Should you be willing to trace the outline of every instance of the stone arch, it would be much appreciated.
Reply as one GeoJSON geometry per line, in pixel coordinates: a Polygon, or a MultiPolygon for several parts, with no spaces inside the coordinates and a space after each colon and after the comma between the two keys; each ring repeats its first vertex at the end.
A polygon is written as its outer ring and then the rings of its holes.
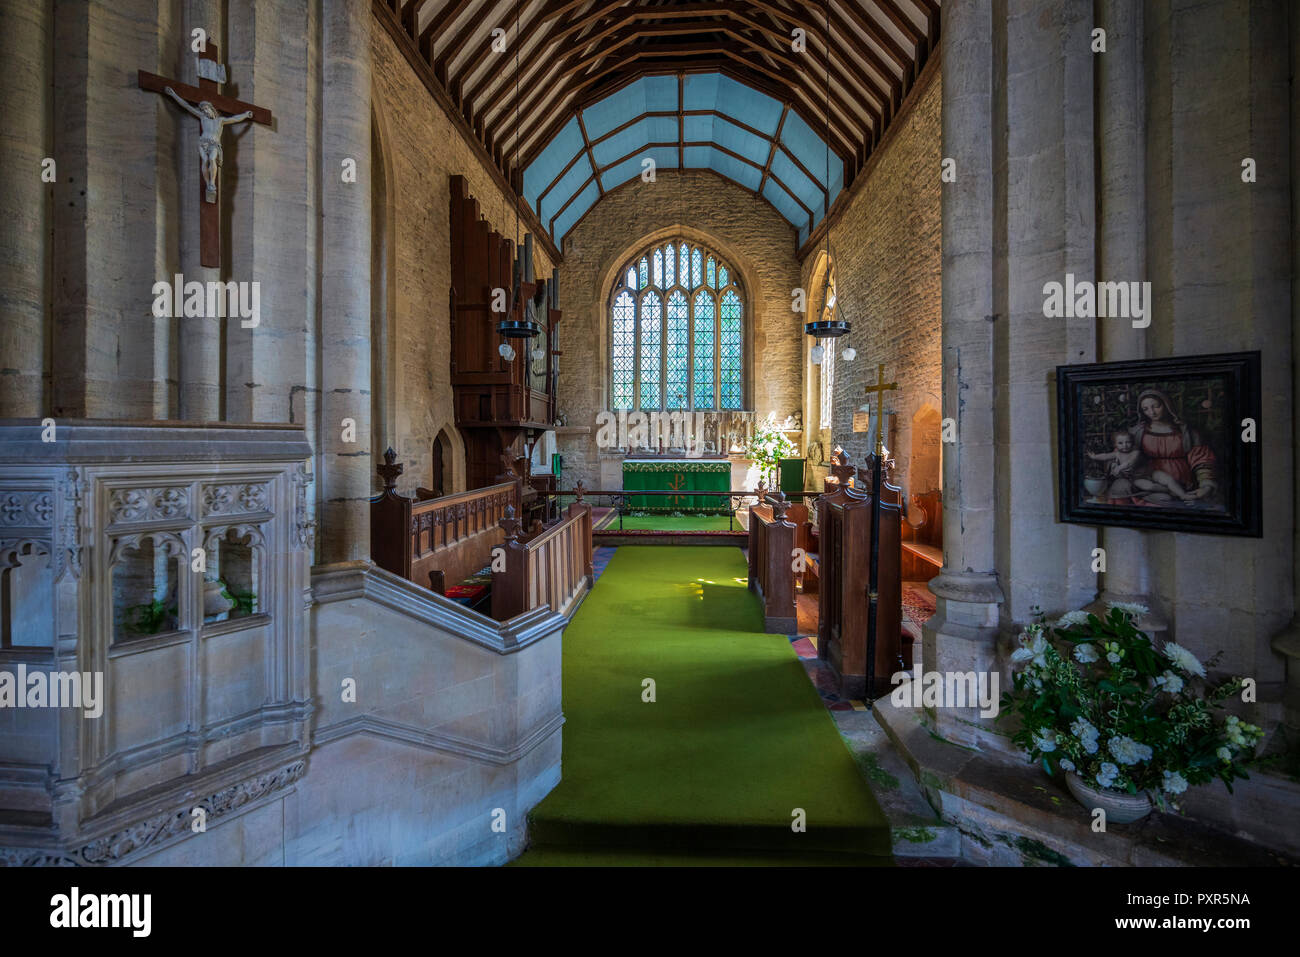
{"type": "MultiPolygon", "coordinates": [[[[804,412],[804,452],[812,442],[822,442],[824,459],[829,459],[834,444],[834,430],[829,423],[821,422],[821,368],[812,362],[811,353],[813,347],[819,344],[819,340],[803,334],[804,412]]],[[[824,305],[823,292],[827,277],[834,267],[834,257],[823,248],[816,253],[805,290],[805,312],[801,321],[807,322],[819,317],[824,305]]]]}
{"type": "Polygon", "coordinates": [[[428,486],[444,495],[467,490],[466,451],[462,435],[451,420],[440,423],[432,423],[426,435],[434,435],[427,451],[421,454],[422,475],[426,477],[428,486]],[[442,488],[438,488],[437,459],[440,454],[442,459],[442,488]]]}
{"type": "Polygon", "coordinates": [[[430,473],[430,487],[439,495],[446,495],[453,482],[454,454],[450,440],[445,429],[439,430],[432,443],[432,461],[430,473]]]}

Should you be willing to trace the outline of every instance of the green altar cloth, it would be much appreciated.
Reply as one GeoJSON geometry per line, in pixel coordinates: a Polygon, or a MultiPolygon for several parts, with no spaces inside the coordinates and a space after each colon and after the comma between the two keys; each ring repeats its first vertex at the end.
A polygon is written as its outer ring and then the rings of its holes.
{"type": "Polygon", "coordinates": [[[726,492],[730,490],[731,466],[729,461],[687,460],[625,460],[623,464],[623,487],[625,491],[644,489],[680,491],[684,494],[669,496],[629,496],[628,507],[633,510],[653,512],[726,512],[731,508],[729,496],[688,494],[693,492],[712,491],[726,492]]]}

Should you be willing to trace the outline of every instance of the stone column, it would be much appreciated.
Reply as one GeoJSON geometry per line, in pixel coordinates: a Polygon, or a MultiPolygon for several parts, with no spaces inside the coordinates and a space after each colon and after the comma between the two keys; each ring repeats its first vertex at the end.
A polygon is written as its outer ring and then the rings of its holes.
{"type": "Polygon", "coordinates": [[[320,563],[370,559],[368,500],[371,488],[370,384],[371,146],[370,4],[364,0],[339,0],[323,9],[321,190],[323,217],[322,227],[321,368],[321,417],[317,438],[320,505],[320,563]],[[341,174],[344,159],[356,160],[356,182],[344,183],[341,174]],[[354,423],[355,435],[345,442],[346,421],[354,423]]]}
{"type": "MultiPolygon", "coordinates": [[[[212,316],[192,317],[178,317],[177,398],[179,419],[197,421],[218,421],[221,417],[221,324],[233,321],[212,316]]],[[[179,269],[186,282],[194,280],[204,283],[239,277],[222,276],[222,269],[200,265],[200,166],[197,148],[198,124],[191,116],[177,108],[172,111],[179,129],[176,178],[178,190],[177,216],[179,269]]],[[[168,74],[196,86],[198,81],[191,41],[193,29],[202,28],[210,41],[218,45],[219,60],[229,68],[229,47],[223,41],[223,4],[218,0],[186,0],[181,20],[180,43],[175,57],[164,58],[163,63],[176,62],[177,72],[168,74]]],[[[223,164],[221,186],[223,213],[230,200],[232,173],[229,162],[223,164]]],[[[234,127],[223,136],[223,153],[233,153],[232,142],[241,127],[234,127]]],[[[246,86],[241,96],[247,98],[246,86]]]]}
{"type": "MultiPolygon", "coordinates": [[[[927,671],[995,671],[998,607],[1004,598],[995,573],[995,448],[993,327],[995,323],[995,205],[1000,199],[995,178],[995,132],[1005,124],[1005,113],[997,106],[996,71],[1006,52],[991,45],[989,38],[1005,34],[993,25],[992,4],[952,4],[946,11],[942,36],[943,78],[943,156],[956,161],[957,181],[943,185],[942,323],[943,415],[956,420],[956,443],[945,446],[943,460],[945,567],[929,584],[937,599],[937,612],[923,628],[923,669],[927,671]]],[[[951,740],[977,742],[984,735],[972,715],[941,709],[932,715],[937,731],[951,740]]]]}
{"type": "Polygon", "coordinates": [[[53,136],[60,181],[53,216],[52,368],[51,411],[57,417],[164,419],[173,415],[172,322],[152,316],[153,286],[171,265],[167,226],[176,220],[177,186],[174,177],[178,130],[167,98],[137,89],[133,72],[138,66],[156,70],[163,61],[157,53],[180,42],[167,6],[140,2],[107,4],[54,0],[53,136]]]}
{"type": "Polygon", "coordinates": [[[306,400],[316,395],[315,360],[317,287],[315,282],[316,250],[313,231],[317,218],[317,191],[320,145],[318,124],[319,52],[312,18],[317,5],[307,0],[281,0],[276,4],[246,0],[229,0],[228,43],[231,78],[238,81],[241,98],[272,110],[275,120],[274,128],[246,126],[237,141],[231,137],[231,173],[238,175],[228,203],[228,278],[257,283],[261,306],[258,326],[245,329],[239,321],[227,320],[225,340],[226,371],[224,387],[225,417],[231,421],[313,423],[314,404],[306,400]],[[306,42],[288,49],[280,42],[285,22],[302,23],[306,42]]]}
{"type": "Polygon", "coordinates": [[[0,365],[0,417],[36,417],[48,411],[44,376],[49,339],[47,300],[49,287],[51,204],[59,184],[43,182],[43,159],[53,157],[51,125],[53,12],[51,3],[8,4],[0,37],[0,62],[6,64],[6,83],[0,95],[5,122],[0,131],[0,164],[7,171],[5,187],[0,193],[0,220],[6,225],[0,261],[0,365]]]}
{"type": "MultiPolygon", "coordinates": [[[[1286,727],[1289,749],[1293,752],[1300,751],[1300,607],[1289,624],[1271,643],[1271,647],[1286,659],[1283,721],[1286,727]]],[[[1291,301],[1292,330],[1300,329],[1300,98],[1297,94],[1297,81],[1293,77],[1290,101],[1291,153],[1291,241],[1292,263],[1291,301]]],[[[1300,518],[1293,522],[1293,602],[1300,600],[1300,518]]],[[[1292,396],[1300,396],[1300,335],[1292,335],[1292,396]]],[[[1293,14],[1290,18],[1291,32],[1291,63],[1300,63],[1300,16],[1293,14]]],[[[1300,414],[1292,419],[1293,441],[1292,473],[1300,472],[1300,414]]],[[[1300,517],[1300,483],[1293,483],[1293,515],[1300,517]]]]}
{"type": "MultiPolygon", "coordinates": [[[[1106,31],[1107,52],[1097,58],[1098,88],[1098,150],[1100,197],[1100,219],[1098,225],[1098,279],[1127,282],[1146,280],[1145,97],[1142,6],[1125,0],[1102,0],[1098,25],[1106,31]]],[[[1147,533],[1111,525],[1100,530],[1100,544],[1105,554],[1105,570],[1101,576],[1102,592],[1089,609],[1103,616],[1109,602],[1139,603],[1151,609],[1138,623],[1149,635],[1167,630],[1167,620],[1152,606],[1147,533]]],[[[1099,319],[1101,361],[1137,360],[1148,357],[1146,330],[1134,327],[1129,319],[1099,319]]]]}

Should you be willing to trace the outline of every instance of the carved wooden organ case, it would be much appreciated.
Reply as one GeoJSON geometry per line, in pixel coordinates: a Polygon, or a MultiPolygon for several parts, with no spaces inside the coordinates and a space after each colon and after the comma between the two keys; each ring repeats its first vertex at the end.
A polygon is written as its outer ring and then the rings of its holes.
{"type": "Polygon", "coordinates": [[[535,280],[532,261],[532,236],[527,234],[516,283],[516,244],[490,228],[462,175],[451,176],[451,342],[450,371],[456,424],[465,441],[467,488],[490,486],[501,469],[501,454],[526,455],[539,433],[554,427],[557,410],[557,329],[561,318],[555,273],[550,282],[535,280]],[[533,339],[508,339],[496,331],[500,320],[531,318],[543,327],[533,339]],[[503,290],[506,312],[493,311],[494,297],[499,301],[503,290]],[[507,343],[517,352],[512,359],[502,355],[500,347],[507,343]],[[534,314],[528,316],[530,300],[534,314]]]}

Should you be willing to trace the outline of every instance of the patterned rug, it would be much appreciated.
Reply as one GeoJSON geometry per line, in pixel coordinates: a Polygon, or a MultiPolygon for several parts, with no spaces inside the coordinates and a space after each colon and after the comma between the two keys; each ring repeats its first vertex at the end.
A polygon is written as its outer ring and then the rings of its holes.
{"type": "Polygon", "coordinates": [[[918,628],[936,613],[936,603],[933,595],[925,583],[919,582],[905,582],[902,588],[902,597],[903,613],[905,620],[913,622],[918,628]]]}

